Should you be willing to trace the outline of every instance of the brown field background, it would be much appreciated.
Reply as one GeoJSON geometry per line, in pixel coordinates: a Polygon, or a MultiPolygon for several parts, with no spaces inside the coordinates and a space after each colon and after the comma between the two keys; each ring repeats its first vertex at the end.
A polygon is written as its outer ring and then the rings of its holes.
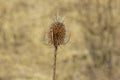
{"type": "Polygon", "coordinates": [[[120,0],[0,0],[0,80],[52,80],[53,56],[54,47],[45,44],[46,42],[44,36],[53,21],[55,17],[58,12],[63,18],[65,26],[66,25],[68,34],[70,34],[70,38],[69,42],[65,45],[59,47],[58,51],[57,66],[57,80],[120,80],[120,23],[120,0]]]}

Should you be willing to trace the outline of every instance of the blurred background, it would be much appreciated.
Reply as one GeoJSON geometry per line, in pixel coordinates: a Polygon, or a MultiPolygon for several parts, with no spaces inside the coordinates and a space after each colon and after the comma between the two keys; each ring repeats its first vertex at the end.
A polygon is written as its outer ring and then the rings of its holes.
{"type": "Polygon", "coordinates": [[[70,38],[69,42],[65,45],[59,47],[58,51],[57,66],[57,80],[120,80],[120,41],[120,0],[0,0],[0,80],[52,80],[53,56],[54,47],[45,44],[47,40],[44,40],[44,36],[49,28],[55,17],[58,11],[61,16],[62,16],[67,29],[68,34],[70,34],[70,38]]]}

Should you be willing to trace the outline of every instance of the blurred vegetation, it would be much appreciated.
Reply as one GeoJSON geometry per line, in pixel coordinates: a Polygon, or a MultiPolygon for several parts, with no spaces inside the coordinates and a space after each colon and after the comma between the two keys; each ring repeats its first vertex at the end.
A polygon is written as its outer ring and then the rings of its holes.
{"type": "Polygon", "coordinates": [[[120,78],[120,42],[119,44],[120,38],[120,5],[120,0],[0,0],[0,65],[0,80],[52,80],[53,54],[53,48],[49,47],[49,46],[44,44],[45,42],[43,35],[46,33],[46,30],[50,25],[58,11],[64,18],[64,22],[68,30],[71,35],[70,40],[66,45],[62,46],[58,49],[57,74],[57,80],[119,80],[120,78]]]}

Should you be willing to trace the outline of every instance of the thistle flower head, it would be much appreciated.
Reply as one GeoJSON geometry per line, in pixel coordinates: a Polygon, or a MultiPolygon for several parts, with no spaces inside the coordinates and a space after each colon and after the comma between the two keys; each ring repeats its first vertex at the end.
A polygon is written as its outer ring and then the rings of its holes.
{"type": "Polygon", "coordinates": [[[59,17],[57,17],[55,21],[52,23],[48,34],[49,42],[50,43],[55,46],[57,47],[58,46],[63,44],[64,42],[65,37],[66,33],[65,25],[63,23],[61,18],[59,17]]]}
{"type": "Polygon", "coordinates": [[[45,31],[44,40],[45,44],[51,46],[51,45],[55,47],[57,47],[61,45],[65,45],[70,39],[70,34],[69,34],[67,29],[66,28],[65,23],[64,25],[63,21],[61,17],[57,15],[56,17],[51,24],[50,27],[46,33],[45,31]]]}

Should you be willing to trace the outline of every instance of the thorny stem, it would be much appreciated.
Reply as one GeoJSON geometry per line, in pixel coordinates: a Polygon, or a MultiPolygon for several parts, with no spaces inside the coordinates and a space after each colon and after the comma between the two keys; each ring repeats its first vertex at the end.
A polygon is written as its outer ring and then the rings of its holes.
{"type": "Polygon", "coordinates": [[[56,67],[57,55],[57,46],[55,46],[54,54],[54,58],[53,71],[53,80],[56,80],[56,67]]]}

